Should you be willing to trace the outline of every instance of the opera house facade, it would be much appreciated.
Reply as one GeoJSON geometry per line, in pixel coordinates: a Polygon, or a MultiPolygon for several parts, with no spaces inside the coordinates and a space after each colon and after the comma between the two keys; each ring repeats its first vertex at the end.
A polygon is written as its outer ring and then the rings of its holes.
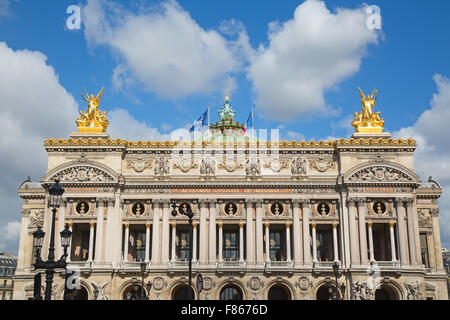
{"type": "MultiPolygon", "coordinates": [[[[337,290],[333,266],[337,263],[337,287],[340,297],[350,300],[409,300],[448,299],[446,278],[441,252],[438,199],[442,191],[439,183],[431,179],[422,182],[414,171],[413,162],[416,141],[410,138],[396,140],[383,130],[384,120],[373,111],[376,97],[361,94],[362,113],[355,113],[355,133],[350,139],[310,142],[268,140],[244,132],[245,126],[236,122],[228,96],[219,111],[220,121],[210,125],[208,134],[191,140],[138,142],[110,138],[107,133],[106,113],[99,110],[99,97],[90,96],[87,110],[77,121],[78,130],[67,139],[47,139],[44,144],[48,157],[48,168],[41,181],[24,181],[17,192],[22,199],[20,246],[14,284],[14,299],[33,299],[35,252],[33,248],[33,233],[39,226],[45,233],[42,258],[47,258],[52,213],[48,205],[48,189],[57,178],[65,190],[62,203],[56,214],[56,258],[62,255],[60,232],[67,223],[72,233],[66,268],[77,271],[78,289],[70,291],[70,299],[136,299],[141,293],[141,261],[146,263],[143,293],[151,300],[184,299],[188,289],[189,224],[185,215],[172,215],[172,204],[193,211],[192,250],[192,273],[203,275],[203,287],[200,294],[194,280],[192,287],[194,296],[203,300],[235,299],[252,300],[280,299],[295,300],[327,300],[337,290]]],[[[65,270],[57,270],[52,289],[52,299],[60,300],[64,298],[65,270]]]]}

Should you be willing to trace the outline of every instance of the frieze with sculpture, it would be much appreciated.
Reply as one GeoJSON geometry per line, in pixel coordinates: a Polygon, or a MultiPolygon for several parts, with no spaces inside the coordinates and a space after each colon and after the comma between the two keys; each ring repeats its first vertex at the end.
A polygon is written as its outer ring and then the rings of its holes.
{"type": "Polygon", "coordinates": [[[63,170],[58,173],[48,180],[53,180],[58,179],[62,182],[114,182],[114,178],[103,170],[93,167],[84,165],[82,166],[76,166],[69,168],[63,170]]]}
{"type": "Polygon", "coordinates": [[[296,157],[291,160],[291,171],[292,175],[296,176],[301,175],[306,175],[307,165],[307,160],[304,158],[300,157],[296,157]]]}
{"type": "Polygon", "coordinates": [[[348,180],[353,183],[358,182],[364,183],[371,182],[414,182],[414,180],[410,177],[401,171],[394,168],[383,166],[371,166],[373,167],[366,168],[359,171],[350,176],[348,180]]]}

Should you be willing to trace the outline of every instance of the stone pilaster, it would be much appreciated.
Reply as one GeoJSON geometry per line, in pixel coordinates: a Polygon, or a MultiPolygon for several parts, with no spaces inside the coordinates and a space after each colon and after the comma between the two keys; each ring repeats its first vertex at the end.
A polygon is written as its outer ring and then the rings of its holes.
{"type": "Polygon", "coordinates": [[[310,225],[309,221],[310,215],[310,200],[306,200],[302,199],[300,203],[302,207],[303,227],[303,245],[304,263],[305,265],[309,265],[311,264],[311,260],[310,233],[310,225]]]}
{"type": "Polygon", "coordinates": [[[292,202],[292,207],[293,213],[292,222],[293,242],[294,264],[295,265],[300,265],[302,262],[302,248],[301,241],[302,241],[300,233],[301,233],[300,226],[300,201],[296,199],[295,198],[292,202]]]}
{"type": "Polygon", "coordinates": [[[416,240],[415,233],[419,231],[417,230],[416,232],[414,225],[414,217],[413,208],[414,200],[412,199],[406,199],[406,203],[407,207],[406,211],[407,213],[407,224],[408,232],[407,230],[409,247],[410,259],[410,264],[412,265],[416,265],[418,264],[416,254],[417,250],[416,249],[416,240]]]}
{"type": "Polygon", "coordinates": [[[207,262],[207,228],[207,217],[209,214],[208,210],[209,204],[207,200],[206,199],[202,199],[199,201],[200,205],[200,226],[199,224],[200,234],[199,263],[202,264],[206,264],[207,262]]]}
{"type": "Polygon", "coordinates": [[[253,222],[253,206],[256,201],[252,199],[248,199],[245,204],[246,206],[246,241],[247,263],[250,264],[255,264],[254,247],[253,222]]]}
{"type": "Polygon", "coordinates": [[[263,232],[263,224],[262,220],[263,216],[263,203],[262,199],[257,199],[255,203],[256,211],[256,245],[256,263],[261,266],[264,262],[264,247],[263,249],[264,244],[263,237],[264,239],[263,232]]]}
{"type": "Polygon", "coordinates": [[[407,265],[408,260],[407,255],[407,243],[405,225],[405,214],[404,199],[396,199],[397,217],[397,227],[399,243],[399,250],[400,262],[402,266],[407,265]]]}
{"type": "Polygon", "coordinates": [[[170,200],[165,198],[162,202],[163,209],[162,212],[163,215],[162,220],[162,229],[161,238],[163,239],[161,242],[161,263],[165,265],[168,263],[169,259],[169,241],[166,240],[169,239],[169,226],[170,204],[170,200]]]}
{"type": "Polygon", "coordinates": [[[359,233],[359,238],[360,250],[361,264],[366,265],[368,264],[368,254],[366,228],[366,222],[365,218],[367,213],[366,200],[367,199],[358,199],[358,211],[359,233]]]}
{"type": "Polygon", "coordinates": [[[217,260],[216,253],[216,245],[217,247],[216,238],[217,238],[216,233],[216,211],[217,199],[208,199],[209,209],[209,248],[208,252],[209,254],[208,263],[212,265],[215,265],[217,260]]]}

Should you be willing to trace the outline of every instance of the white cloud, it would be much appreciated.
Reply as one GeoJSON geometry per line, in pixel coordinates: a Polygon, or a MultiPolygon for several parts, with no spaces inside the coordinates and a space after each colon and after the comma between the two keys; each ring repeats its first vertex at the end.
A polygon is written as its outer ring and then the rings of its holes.
{"type": "Polygon", "coordinates": [[[269,44],[265,46],[261,45],[256,53],[251,56],[247,76],[253,83],[257,106],[269,119],[282,121],[291,120],[300,115],[310,115],[321,112],[337,112],[326,105],[323,93],[359,70],[363,56],[368,45],[377,43],[378,35],[376,31],[368,29],[366,25],[367,16],[364,8],[352,9],[339,8],[335,13],[329,12],[324,2],[315,0],[307,0],[296,8],[293,19],[283,23],[273,22],[269,24],[269,44]]]}
{"type": "Polygon", "coordinates": [[[440,214],[439,218],[440,224],[441,237],[444,247],[450,247],[450,139],[450,80],[442,75],[435,75],[434,80],[437,86],[438,92],[434,94],[430,104],[430,108],[423,112],[413,126],[401,129],[393,134],[396,137],[406,138],[411,137],[417,140],[418,147],[414,155],[415,171],[418,173],[422,180],[427,181],[429,176],[433,176],[443,187],[443,194],[439,201],[440,214]]]}
{"type": "Polygon", "coordinates": [[[7,46],[5,42],[0,42],[0,95],[1,99],[0,108],[0,150],[0,173],[2,177],[0,181],[0,202],[3,208],[1,213],[2,227],[1,247],[9,251],[17,251],[18,243],[15,233],[21,217],[20,212],[21,200],[17,193],[17,189],[27,176],[31,175],[34,180],[40,180],[45,173],[47,166],[46,153],[43,147],[43,141],[50,137],[58,138],[62,136],[67,137],[75,128],[77,105],[73,97],[60,84],[57,75],[52,67],[46,64],[46,56],[37,51],[21,50],[15,51],[7,46]]]}
{"type": "MultiPolygon", "coordinates": [[[[0,203],[2,203],[0,249],[15,252],[18,248],[18,235],[21,217],[20,212],[21,200],[17,193],[17,189],[27,176],[31,176],[32,180],[39,181],[47,169],[47,155],[43,145],[44,141],[50,137],[57,138],[62,137],[67,139],[71,132],[76,131],[75,119],[79,116],[77,111],[79,107],[72,95],[66,91],[59,82],[58,76],[52,66],[46,63],[46,56],[39,51],[19,50],[15,51],[7,46],[5,42],[0,42],[0,95],[1,99],[0,108],[0,155],[0,203]]],[[[165,140],[170,135],[161,135],[157,129],[151,128],[135,119],[126,110],[116,109],[107,114],[111,124],[108,131],[112,137],[118,137],[126,139],[159,140],[165,140]]]]}
{"type": "Polygon", "coordinates": [[[157,129],[150,127],[146,124],[137,120],[130,115],[127,110],[121,109],[115,109],[108,113],[108,116],[110,123],[108,130],[109,135],[113,138],[129,139],[134,141],[143,140],[141,141],[153,140],[151,141],[162,140],[160,141],[170,140],[170,135],[160,133],[157,129]]]}
{"type": "Polygon", "coordinates": [[[200,27],[182,7],[175,1],[164,2],[158,7],[153,7],[144,12],[141,7],[140,13],[132,13],[107,0],[89,0],[87,4],[83,9],[83,20],[85,27],[85,36],[90,45],[106,45],[118,54],[120,62],[114,72],[113,83],[116,88],[121,88],[125,84],[136,80],[148,90],[166,98],[178,98],[193,94],[213,92],[227,87],[232,90],[236,85],[230,74],[242,70],[243,57],[249,48],[247,35],[240,24],[233,22],[222,28],[227,31],[228,35],[234,36],[235,40],[227,40],[215,30],[206,30],[200,27]]]}

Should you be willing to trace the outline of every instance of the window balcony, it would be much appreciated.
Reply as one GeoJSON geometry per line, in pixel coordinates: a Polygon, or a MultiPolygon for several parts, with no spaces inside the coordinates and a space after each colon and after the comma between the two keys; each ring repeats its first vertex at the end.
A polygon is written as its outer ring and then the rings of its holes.
{"type": "Polygon", "coordinates": [[[286,273],[291,273],[293,272],[294,262],[292,261],[265,261],[264,266],[264,271],[267,273],[279,272],[286,273]]]}
{"type": "MultiPolygon", "coordinates": [[[[170,261],[168,262],[169,270],[170,272],[183,271],[188,271],[189,266],[189,262],[187,261],[170,261]]],[[[196,261],[192,261],[192,270],[197,269],[198,267],[198,262],[196,261]]]]}
{"type": "Polygon", "coordinates": [[[218,261],[217,264],[217,269],[219,273],[229,271],[245,271],[246,265],[246,261],[218,261]]]}

